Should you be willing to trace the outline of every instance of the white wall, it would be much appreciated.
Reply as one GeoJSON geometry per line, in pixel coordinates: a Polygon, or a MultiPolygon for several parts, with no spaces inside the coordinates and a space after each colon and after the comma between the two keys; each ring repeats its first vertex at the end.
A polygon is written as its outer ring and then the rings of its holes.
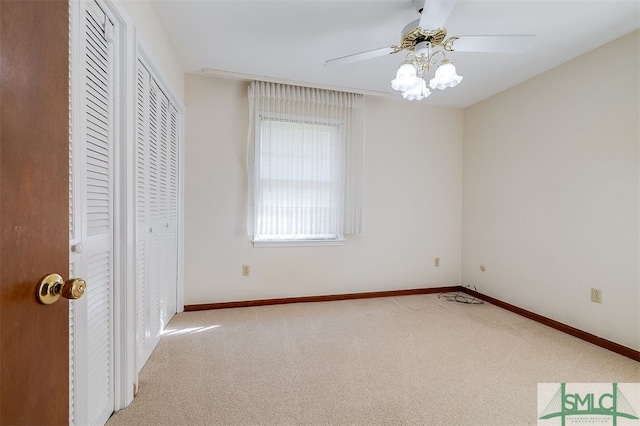
{"type": "Polygon", "coordinates": [[[639,282],[639,139],[639,33],[632,34],[591,52],[465,110],[464,114],[463,243],[463,283],[476,285],[480,292],[635,349],[640,349],[639,282]],[[590,301],[590,286],[602,289],[603,301],[600,305],[590,301]],[[479,264],[486,264],[486,272],[480,272],[479,264]]]}
{"type": "Polygon", "coordinates": [[[133,20],[136,28],[136,35],[139,42],[151,57],[154,64],[179,101],[184,101],[184,72],[165,30],[159,19],[151,0],[120,0],[120,2],[133,20]]]}
{"type": "Polygon", "coordinates": [[[204,76],[186,75],[186,84],[185,273],[185,304],[189,304],[376,291],[455,285],[460,283],[460,218],[462,163],[462,111],[369,97],[365,99],[366,129],[365,179],[365,232],[357,237],[350,236],[343,247],[254,248],[246,231],[246,185],[245,159],[248,116],[247,83],[204,76]],[[242,277],[242,264],[251,265],[251,276],[242,277]],[[442,259],[439,269],[432,266],[435,255],[442,259]]]}

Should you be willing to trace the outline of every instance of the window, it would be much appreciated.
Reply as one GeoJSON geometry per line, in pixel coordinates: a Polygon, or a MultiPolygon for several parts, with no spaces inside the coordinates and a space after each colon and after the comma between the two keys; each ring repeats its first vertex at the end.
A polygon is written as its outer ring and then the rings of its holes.
{"type": "Polygon", "coordinates": [[[361,224],[362,131],[356,127],[362,125],[362,97],[358,95],[258,82],[253,82],[250,91],[252,129],[249,136],[248,155],[250,205],[248,226],[255,245],[314,244],[342,243],[345,234],[359,233],[361,224]]]}
{"type": "Polygon", "coordinates": [[[291,119],[285,120],[260,117],[259,124],[259,144],[256,150],[256,162],[255,201],[256,207],[254,240],[339,240],[343,238],[341,214],[344,197],[343,169],[344,171],[343,150],[340,134],[340,124],[319,123],[301,119],[291,119]]]}

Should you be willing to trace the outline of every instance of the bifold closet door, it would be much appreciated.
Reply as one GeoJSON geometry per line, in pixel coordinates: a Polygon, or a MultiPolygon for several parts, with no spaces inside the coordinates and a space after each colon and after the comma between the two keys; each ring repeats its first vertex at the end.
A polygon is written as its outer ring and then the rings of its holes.
{"type": "Polygon", "coordinates": [[[167,297],[165,307],[165,315],[169,320],[177,311],[177,291],[178,269],[178,225],[179,203],[179,188],[178,184],[179,174],[178,164],[179,154],[180,128],[179,129],[180,117],[176,108],[170,104],[169,116],[168,157],[167,162],[168,190],[167,201],[168,205],[167,210],[167,240],[165,246],[167,264],[166,277],[167,297]]]}
{"type": "Polygon", "coordinates": [[[136,169],[137,246],[136,250],[138,331],[138,370],[142,367],[159,340],[160,334],[176,311],[177,271],[178,163],[179,131],[179,116],[166,95],[143,62],[139,60],[137,76],[136,169]]]}
{"type": "Polygon", "coordinates": [[[137,371],[141,368],[151,351],[150,332],[149,292],[147,288],[149,279],[147,268],[150,226],[149,219],[149,150],[149,101],[150,74],[142,64],[138,61],[137,67],[136,102],[136,239],[136,292],[137,314],[137,371]]]}

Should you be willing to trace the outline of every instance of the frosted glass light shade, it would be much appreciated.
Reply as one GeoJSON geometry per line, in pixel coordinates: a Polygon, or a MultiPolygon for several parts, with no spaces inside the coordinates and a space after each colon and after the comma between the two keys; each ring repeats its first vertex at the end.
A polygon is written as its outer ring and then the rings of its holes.
{"type": "Polygon", "coordinates": [[[395,90],[403,92],[406,91],[419,84],[419,80],[423,79],[418,78],[416,74],[416,68],[409,62],[404,62],[399,68],[396,75],[395,79],[391,81],[391,87],[395,90]]]}
{"type": "Polygon", "coordinates": [[[435,73],[434,78],[430,80],[429,86],[433,89],[438,89],[442,90],[448,87],[454,87],[462,81],[463,77],[456,74],[455,68],[453,64],[447,60],[443,60],[441,64],[437,69],[435,73]]]}
{"type": "Polygon", "coordinates": [[[415,86],[410,88],[402,93],[403,98],[407,100],[420,100],[429,96],[431,92],[426,86],[426,82],[422,79],[418,78],[419,82],[415,86]]]}

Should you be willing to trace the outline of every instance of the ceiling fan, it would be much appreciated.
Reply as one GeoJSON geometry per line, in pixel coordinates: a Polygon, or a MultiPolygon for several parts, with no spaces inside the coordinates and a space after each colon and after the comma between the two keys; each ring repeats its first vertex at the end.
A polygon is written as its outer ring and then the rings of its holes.
{"type": "Polygon", "coordinates": [[[522,53],[533,47],[534,35],[472,35],[448,37],[444,24],[456,5],[457,0],[412,0],[414,8],[421,14],[420,18],[406,25],[402,31],[400,44],[362,52],[328,60],[326,66],[351,63],[408,50],[406,59],[399,67],[396,77],[391,83],[393,89],[400,91],[406,100],[420,100],[430,95],[431,91],[427,87],[423,76],[430,73],[431,67],[437,63],[438,57],[443,56],[429,85],[431,89],[443,89],[456,86],[463,78],[457,75],[453,65],[447,58],[445,52],[455,51],[466,52],[522,53]]]}

